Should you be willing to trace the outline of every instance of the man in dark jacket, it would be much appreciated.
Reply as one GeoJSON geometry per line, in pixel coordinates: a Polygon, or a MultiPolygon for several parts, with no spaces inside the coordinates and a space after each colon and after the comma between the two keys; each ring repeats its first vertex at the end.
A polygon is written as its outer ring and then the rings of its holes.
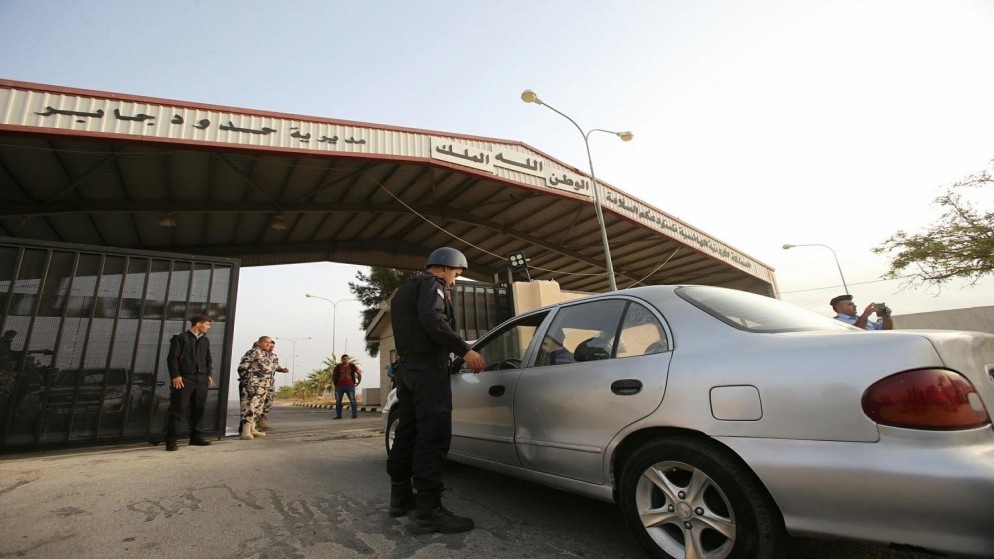
{"type": "Polygon", "coordinates": [[[172,337],[167,357],[167,366],[171,379],[170,404],[168,414],[165,440],[167,452],[177,450],[177,433],[180,422],[189,412],[190,444],[197,446],[207,446],[212,443],[203,438],[199,428],[204,412],[209,387],[213,387],[215,383],[212,378],[212,360],[209,341],[205,335],[211,326],[212,319],[204,315],[196,315],[191,318],[191,327],[186,331],[172,337]]]}
{"type": "Polygon", "coordinates": [[[457,516],[441,506],[440,497],[442,489],[441,469],[451,438],[452,396],[449,371],[449,353],[460,356],[474,373],[480,372],[484,365],[483,357],[473,349],[456,333],[453,311],[447,290],[468,266],[465,256],[458,250],[446,247],[433,251],[427,261],[425,272],[405,281],[391,301],[391,316],[397,351],[401,356],[395,375],[397,394],[398,419],[395,439],[388,456],[387,469],[391,479],[390,516],[399,517],[416,508],[412,531],[416,533],[456,533],[470,531],[475,526],[471,519],[457,516]]]}

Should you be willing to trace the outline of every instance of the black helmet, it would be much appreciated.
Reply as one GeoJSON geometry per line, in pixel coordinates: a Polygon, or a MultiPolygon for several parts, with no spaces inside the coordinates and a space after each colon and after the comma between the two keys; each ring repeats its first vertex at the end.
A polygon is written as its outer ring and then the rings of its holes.
{"type": "Polygon", "coordinates": [[[428,257],[425,267],[426,269],[432,266],[444,266],[454,268],[468,269],[468,263],[464,254],[457,249],[446,247],[435,249],[428,257]]]}

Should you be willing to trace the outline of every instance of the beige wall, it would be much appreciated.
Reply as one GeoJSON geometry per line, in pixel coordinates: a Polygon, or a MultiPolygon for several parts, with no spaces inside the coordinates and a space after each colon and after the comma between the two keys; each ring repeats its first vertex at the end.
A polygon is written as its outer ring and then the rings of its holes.
{"type": "Polygon", "coordinates": [[[987,306],[910,314],[893,316],[895,329],[935,329],[976,331],[994,334],[994,306],[987,306]]]}
{"type": "Polygon", "coordinates": [[[513,312],[514,316],[539,308],[577,299],[589,295],[589,293],[562,291],[559,284],[555,281],[541,280],[534,280],[530,282],[515,282],[512,286],[512,292],[514,304],[513,312]]]}
{"type": "Polygon", "coordinates": [[[391,382],[386,373],[386,369],[390,362],[391,353],[395,348],[394,338],[389,320],[386,322],[380,340],[380,345],[377,364],[379,370],[378,374],[379,378],[379,388],[369,388],[363,389],[363,405],[383,405],[387,395],[391,388],[391,382]]]}
{"type": "Polygon", "coordinates": [[[361,391],[361,402],[362,406],[373,406],[382,405],[381,394],[386,394],[381,388],[363,388],[361,391]]]}

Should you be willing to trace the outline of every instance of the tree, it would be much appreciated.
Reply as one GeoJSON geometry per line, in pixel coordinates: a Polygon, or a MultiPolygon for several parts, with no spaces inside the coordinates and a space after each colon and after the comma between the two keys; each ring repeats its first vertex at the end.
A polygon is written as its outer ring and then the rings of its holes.
{"type": "MultiPolygon", "coordinates": [[[[349,282],[350,291],[363,304],[364,308],[361,312],[363,329],[367,330],[380,309],[380,304],[391,297],[395,290],[408,278],[416,275],[418,271],[402,271],[390,268],[372,267],[368,276],[361,271],[356,274],[357,282],[349,282]]],[[[372,357],[377,357],[379,350],[379,342],[366,340],[366,352],[372,357]]]]}
{"type": "Polygon", "coordinates": [[[887,279],[902,278],[908,280],[910,284],[932,285],[937,286],[956,278],[969,278],[971,285],[986,275],[994,274],[994,210],[980,211],[968,198],[968,189],[977,189],[981,195],[994,194],[994,180],[988,171],[981,171],[949,186],[933,203],[944,210],[944,214],[924,232],[912,235],[900,230],[871,252],[878,254],[897,252],[890,264],[890,270],[882,276],[887,279]]]}
{"type": "Polygon", "coordinates": [[[313,370],[307,378],[309,391],[311,396],[323,397],[328,394],[334,392],[334,384],[332,381],[333,369],[338,363],[335,359],[335,355],[324,359],[322,363],[323,368],[313,370]]]}
{"type": "MultiPolygon", "coordinates": [[[[335,355],[322,360],[322,368],[312,370],[306,379],[294,382],[293,386],[284,386],[279,388],[276,394],[276,399],[293,398],[303,398],[322,397],[334,393],[333,370],[340,362],[335,360],[335,355]]],[[[353,360],[353,364],[360,365],[359,360],[353,360]]]]}

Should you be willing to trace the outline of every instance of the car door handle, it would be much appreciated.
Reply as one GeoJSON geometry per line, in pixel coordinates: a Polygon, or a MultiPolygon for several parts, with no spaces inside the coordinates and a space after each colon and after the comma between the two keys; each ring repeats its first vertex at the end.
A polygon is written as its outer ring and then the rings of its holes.
{"type": "Polygon", "coordinates": [[[633,395],[639,393],[643,386],[640,380],[633,379],[625,379],[621,380],[617,380],[611,384],[611,391],[618,395],[633,395]]]}
{"type": "Polygon", "coordinates": [[[497,397],[504,395],[505,391],[505,386],[501,385],[496,385],[489,387],[488,392],[490,396],[497,397]]]}

